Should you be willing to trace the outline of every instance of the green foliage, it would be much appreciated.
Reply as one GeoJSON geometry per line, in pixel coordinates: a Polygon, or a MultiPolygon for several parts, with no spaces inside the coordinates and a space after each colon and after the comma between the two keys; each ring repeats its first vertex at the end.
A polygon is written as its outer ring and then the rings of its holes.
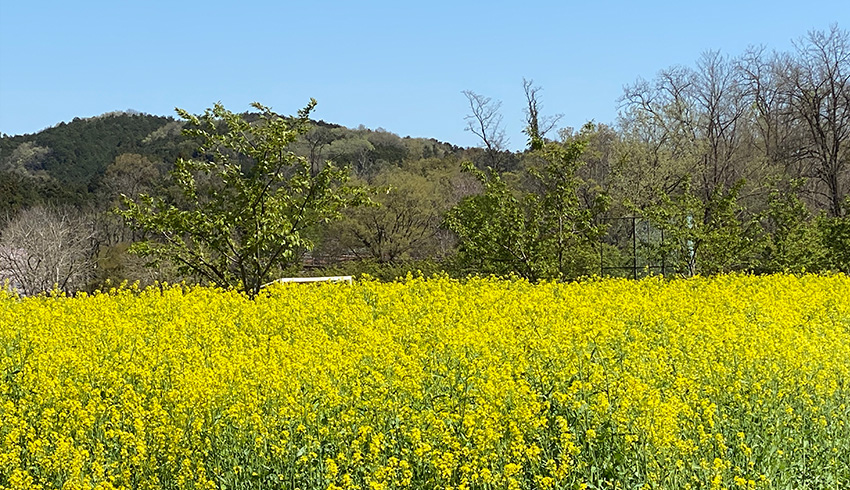
{"type": "Polygon", "coordinates": [[[329,232],[329,247],[335,246],[345,252],[380,263],[403,262],[440,256],[440,244],[439,235],[442,215],[449,205],[443,177],[439,172],[419,173],[395,167],[389,167],[375,176],[369,183],[376,190],[372,198],[376,206],[359,207],[347,211],[345,219],[336,224],[329,232]]]}
{"type": "MultiPolygon", "coordinates": [[[[515,272],[525,277],[536,277],[540,274],[537,269],[536,259],[543,254],[537,250],[538,243],[534,240],[533,231],[526,228],[534,224],[533,216],[526,216],[520,198],[514,195],[499,174],[492,170],[486,174],[467,165],[464,170],[476,175],[485,188],[482,194],[469,197],[448,212],[445,218],[445,226],[458,235],[459,247],[455,261],[462,270],[505,275],[515,272]]],[[[529,214],[536,210],[528,209],[529,214]]]]}
{"type": "MultiPolygon", "coordinates": [[[[845,217],[820,218],[818,221],[819,229],[822,230],[823,244],[826,249],[827,261],[828,266],[831,270],[835,270],[850,274],[850,217],[844,216],[845,217]]],[[[845,198],[845,202],[850,200],[845,198]]]]}
{"type": "Polygon", "coordinates": [[[455,260],[458,267],[469,272],[490,273],[499,275],[516,274],[531,280],[572,278],[591,273],[599,265],[595,245],[602,228],[593,221],[607,206],[605,195],[599,194],[591,206],[583,206],[576,192],[583,183],[576,175],[584,145],[581,141],[567,143],[545,143],[541,150],[533,152],[537,166],[529,168],[524,176],[525,186],[509,185],[503,176],[491,170],[482,173],[469,164],[464,169],[477,176],[484,188],[484,193],[468,197],[447,213],[444,224],[457,235],[459,248],[455,260]]]}
{"type": "Polygon", "coordinates": [[[771,192],[766,209],[761,213],[747,217],[746,210],[737,197],[743,182],[724,193],[716,192],[706,202],[699,198],[686,182],[681,193],[672,197],[663,194],[658,203],[642,211],[643,216],[664,233],[664,240],[650,245],[655,262],[665,262],[668,269],[684,275],[706,275],[734,271],[752,271],[762,273],[795,273],[840,271],[847,272],[850,268],[850,220],[812,214],[796,193],[800,182],[790,182],[790,188],[771,192]]]}
{"type": "Polygon", "coordinates": [[[39,201],[38,189],[31,181],[25,177],[11,173],[0,172],[0,193],[3,197],[0,201],[0,225],[11,215],[14,214],[25,207],[39,201]]]}
{"type": "Polygon", "coordinates": [[[121,214],[129,224],[159,238],[135,245],[134,249],[143,255],[166,259],[177,265],[179,273],[196,275],[221,287],[238,288],[253,296],[272,278],[274,273],[295,263],[301,251],[312,249],[314,243],[303,233],[310,227],[338,219],[343,208],[364,202],[364,192],[347,184],[348,172],[328,162],[321,170],[313,169],[307,159],[291,152],[289,146],[309,129],[309,115],[316,102],[312,100],[295,118],[282,117],[259,103],[252,106],[261,112],[257,121],[251,122],[243,115],[235,114],[218,104],[198,117],[181,110],[177,111],[190,125],[185,134],[201,142],[197,159],[178,159],[171,174],[173,183],[179,194],[170,199],[142,194],[137,200],[125,198],[121,214]]]}
{"type": "Polygon", "coordinates": [[[699,274],[703,275],[751,269],[750,260],[758,246],[759,235],[755,222],[744,218],[738,196],[744,182],[740,181],[726,192],[717,187],[706,201],[694,193],[688,181],[684,183],[679,194],[672,196],[662,193],[658,203],[643,210],[641,214],[663,233],[664,241],[655,246],[656,262],[669,264],[671,269],[688,276],[699,274]]]}
{"type": "Polygon", "coordinates": [[[761,217],[764,234],[764,241],[761,253],[757,259],[758,270],[765,272],[787,272],[796,273],[820,271],[828,268],[828,250],[824,245],[824,234],[818,220],[814,219],[805,205],[796,194],[797,186],[792,186],[791,191],[781,192],[775,189],[770,195],[768,208],[761,217]]]}
{"type": "Polygon", "coordinates": [[[56,202],[75,204],[78,200],[69,189],[61,187],[59,183],[52,179],[44,179],[32,177],[11,172],[0,171],[0,225],[18,212],[31,207],[56,202]]]}

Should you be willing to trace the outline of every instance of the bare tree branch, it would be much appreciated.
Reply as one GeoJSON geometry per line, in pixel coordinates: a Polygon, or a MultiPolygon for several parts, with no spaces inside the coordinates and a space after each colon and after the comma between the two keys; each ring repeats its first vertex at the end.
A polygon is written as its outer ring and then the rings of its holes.
{"type": "Polygon", "coordinates": [[[9,279],[11,287],[27,296],[58,289],[66,293],[72,293],[85,287],[93,272],[93,229],[83,217],[64,210],[35,207],[23,211],[9,222],[0,236],[0,284],[9,279]]]}
{"type": "Polygon", "coordinates": [[[467,123],[465,130],[472,132],[480,139],[486,151],[490,166],[495,169],[499,169],[501,160],[500,155],[505,151],[508,144],[508,140],[502,127],[501,102],[475,93],[471,91],[466,90],[462,92],[468,101],[471,113],[464,118],[467,123]]]}

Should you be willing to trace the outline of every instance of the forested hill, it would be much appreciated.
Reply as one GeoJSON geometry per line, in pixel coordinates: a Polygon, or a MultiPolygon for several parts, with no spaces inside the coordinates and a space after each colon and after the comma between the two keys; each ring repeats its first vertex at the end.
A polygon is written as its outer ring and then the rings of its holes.
{"type": "Polygon", "coordinates": [[[125,112],[117,112],[86,119],[76,118],[70,123],[60,123],[37,133],[17,136],[3,136],[0,140],[0,185],[4,196],[0,206],[11,207],[25,207],[33,201],[57,201],[63,203],[81,204],[97,186],[107,167],[121,153],[142,153],[158,159],[175,158],[181,145],[180,123],[169,117],[125,112]]]}
{"type": "MultiPolygon", "coordinates": [[[[89,204],[95,200],[107,170],[121,155],[139,155],[158,166],[161,174],[165,173],[177,158],[191,156],[197,147],[182,134],[183,122],[174,118],[126,111],[109,113],[91,118],[76,118],[68,123],[61,123],[33,134],[0,137],[0,215],[43,203],[79,206],[89,204]]],[[[313,130],[297,145],[299,154],[313,158],[331,158],[338,163],[350,166],[356,175],[366,175],[387,164],[401,164],[405,159],[440,158],[461,152],[460,148],[431,139],[403,138],[381,129],[373,130],[364,128],[350,129],[318,120],[313,130]]]]}

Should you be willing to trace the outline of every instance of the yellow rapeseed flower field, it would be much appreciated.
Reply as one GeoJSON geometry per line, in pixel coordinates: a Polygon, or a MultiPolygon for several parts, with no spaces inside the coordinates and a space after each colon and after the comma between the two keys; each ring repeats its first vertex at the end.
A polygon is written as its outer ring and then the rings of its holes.
{"type": "Polygon", "coordinates": [[[273,286],[253,301],[237,293],[207,288],[122,289],[90,295],[23,298],[0,291],[0,489],[499,489],[692,489],[850,488],[850,278],[843,276],[778,276],[725,276],[684,280],[643,279],[531,284],[522,280],[411,278],[400,282],[273,286]]]}

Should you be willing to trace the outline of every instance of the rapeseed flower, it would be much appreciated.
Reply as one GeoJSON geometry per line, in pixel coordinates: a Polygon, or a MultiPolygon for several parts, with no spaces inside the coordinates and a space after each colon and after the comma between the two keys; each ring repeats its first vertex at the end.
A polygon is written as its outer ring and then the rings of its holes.
{"type": "Polygon", "coordinates": [[[390,283],[275,285],[253,301],[235,292],[199,287],[112,290],[91,295],[22,298],[0,290],[0,489],[113,489],[316,488],[328,489],[549,488],[835,488],[850,480],[850,300],[850,280],[845,276],[735,276],[680,280],[594,280],[581,283],[529,283],[524,280],[416,278],[390,283]]]}

